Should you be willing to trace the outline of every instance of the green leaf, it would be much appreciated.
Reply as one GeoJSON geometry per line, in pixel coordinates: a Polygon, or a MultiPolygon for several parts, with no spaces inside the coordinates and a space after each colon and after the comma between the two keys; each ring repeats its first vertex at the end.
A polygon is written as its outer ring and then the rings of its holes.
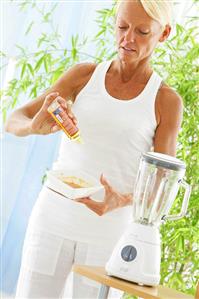
{"type": "Polygon", "coordinates": [[[102,30],[98,32],[95,36],[95,40],[97,38],[105,32],[106,30],[103,28],[102,30]]]}
{"type": "Polygon", "coordinates": [[[27,65],[25,61],[22,66],[22,68],[20,78],[22,79],[24,75],[26,68],[27,65]]]}
{"type": "Polygon", "coordinates": [[[29,96],[32,97],[36,98],[37,96],[37,86],[34,86],[31,90],[29,96]]]}
{"type": "Polygon", "coordinates": [[[16,105],[18,100],[18,94],[16,93],[12,98],[11,108],[13,109],[16,105]]]}
{"type": "Polygon", "coordinates": [[[29,1],[22,1],[22,2],[18,4],[20,8],[21,11],[25,11],[27,8],[29,4],[29,1]]]}
{"type": "Polygon", "coordinates": [[[181,24],[176,24],[176,27],[177,35],[180,35],[183,31],[184,30],[183,26],[179,25],[181,24]]]}
{"type": "Polygon", "coordinates": [[[59,77],[60,77],[63,72],[60,70],[58,70],[54,72],[52,77],[51,80],[51,84],[55,84],[53,83],[56,82],[59,77]]]}
{"type": "Polygon", "coordinates": [[[36,57],[44,53],[44,51],[42,49],[41,51],[35,52],[34,56],[36,57]]]}
{"type": "Polygon", "coordinates": [[[32,21],[29,25],[25,33],[26,36],[31,30],[34,23],[34,21],[32,21]]]}
{"type": "Polygon", "coordinates": [[[73,60],[75,60],[77,55],[77,50],[74,48],[73,47],[71,54],[72,52],[72,56],[73,60]]]}
{"type": "Polygon", "coordinates": [[[72,46],[74,49],[77,45],[78,39],[78,35],[74,36],[73,34],[71,38],[72,46]]]}
{"type": "Polygon", "coordinates": [[[22,55],[26,55],[26,50],[21,46],[17,44],[15,44],[15,47],[19,49],[22,53],[22,55]]]}
{"type": "Polygon", "coordinates": [[[28,63],[27,66],[32,76],[34,76],[34,71],[30,63],[28,63]]]}
{"type": "Polygon", "coordinates": [[[48,41],[47,34],[46,33],[42,33],[41,37],[38,39],[38,41],[37,46],[40,47],[42,43],[43,43],[48,41]]]}
{"type": "Polygon", "coordinates": [[[51,11],[51,13],[57,8],[58,4],[59,3],[55,3],[52,8],[51,11]]]}
{"type": "Polygon", "coordinates": [[[4,109],[2,110],[3,118],[3,123],[5,123],[6,122],[7,114],[7,113],[6,109],[4,109]]]}
{"type": "Polygon", "coordinates": [[[47,74],[48,72],[48,65],[47,56],[45,56],[44,59],[44,67],[47,74]]]}
{"type": "Polygon", "coordinates": [[[45,55],[43,55],[37,62],[35,67],[34,70],[37,71],[39,70],[44,60],[45,55]]]}
{"type": "Polygon", "coordinates": [[[43,17],[43,22],[48,23],[50,19],[51,13],[52,12],[50,12],[46,13],[43,17]]]}

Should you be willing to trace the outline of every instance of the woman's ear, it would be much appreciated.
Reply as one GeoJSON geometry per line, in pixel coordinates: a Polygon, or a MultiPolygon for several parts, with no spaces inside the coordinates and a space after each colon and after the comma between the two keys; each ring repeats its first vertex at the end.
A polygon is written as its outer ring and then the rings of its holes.
{"type": "Polygon", "coordinates": [[[170,25],[166,25],[164,30],[161,35],[159,39],[159,42],[163,42],[169,37],[171,30],[171,26],[170,25]]]}

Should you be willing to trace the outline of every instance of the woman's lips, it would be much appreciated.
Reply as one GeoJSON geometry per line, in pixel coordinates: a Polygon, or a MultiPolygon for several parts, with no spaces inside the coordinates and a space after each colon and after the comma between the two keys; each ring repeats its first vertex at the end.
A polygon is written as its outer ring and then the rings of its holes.
{"type": "Polygon", "coordinates": [[[121,47],[121,49],[122,49],[126,52],[131,53],[135,52],[135,50],[127,47],[121,47]]]}

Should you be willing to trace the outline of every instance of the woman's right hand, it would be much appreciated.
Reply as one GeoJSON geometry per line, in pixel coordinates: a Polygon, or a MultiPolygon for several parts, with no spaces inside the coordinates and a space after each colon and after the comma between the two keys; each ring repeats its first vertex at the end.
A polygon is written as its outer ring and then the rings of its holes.
{"type": "Polygon", "coordinates": [[[30,126],[31,126],[31,133],[34,134],[40,134],[44,135],[57,132],[61,129],[57,124],[53,118],[49,113],[47,109],[53,101],[57,98],[64,111],[63,114],[63,118],[65,112],[66,120],[69,116],[71,118],[75,126],[77,123],[77,121],[71,110],[71,105],[67,105],[67,101],[64,99],[60,97],[58,92],[52,92],[46,96],[42,106],[40,109],[32,119],[30,126]]]}

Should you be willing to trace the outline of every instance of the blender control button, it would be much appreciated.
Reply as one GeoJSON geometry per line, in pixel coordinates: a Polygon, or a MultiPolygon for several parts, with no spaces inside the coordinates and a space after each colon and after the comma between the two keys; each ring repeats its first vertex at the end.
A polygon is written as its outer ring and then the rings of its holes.
{"type": "Polygon", "coordinates": [[[122,259],[128,262],[132,261],[136,258],[137,254],[137,251],[135,247],[131,245],[128,245],[126,246],[122,249],[121,254],[122,259]]]}
{"type": "Polygon", "coordinates": [[[129,256],[129,260],[131,261],[135,259],[137,255],[137,251],[135,247],[132,246],[131,251],[129,256]]]}

